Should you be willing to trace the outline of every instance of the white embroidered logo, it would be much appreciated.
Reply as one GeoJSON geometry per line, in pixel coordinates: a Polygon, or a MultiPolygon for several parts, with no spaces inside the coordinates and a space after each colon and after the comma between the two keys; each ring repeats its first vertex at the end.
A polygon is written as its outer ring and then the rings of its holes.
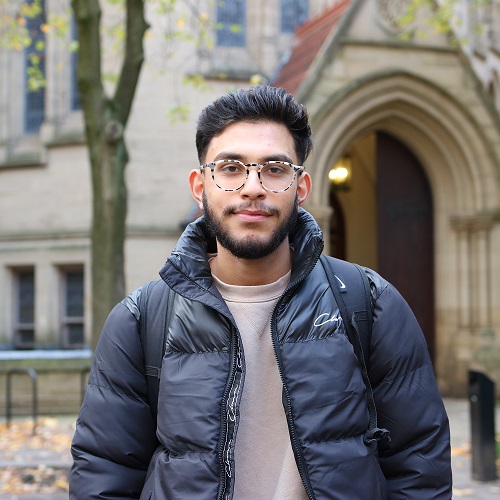
{"type": "Polygon", "coordinates": [[[346,288],[346,286],[342,280],[337,276],[335,274],[335,277],[338,281],[340,285],[341,290],[346,288]]]}
{"type": "Polygon", "coordinates": [[[324,325],[328,323],[339,323],[343,320],[342,319],[340,315],[332,315],[331,317],[329,313],[323,313],[316,318],[314,322],[314,326],[317,327],[324,325]]]}

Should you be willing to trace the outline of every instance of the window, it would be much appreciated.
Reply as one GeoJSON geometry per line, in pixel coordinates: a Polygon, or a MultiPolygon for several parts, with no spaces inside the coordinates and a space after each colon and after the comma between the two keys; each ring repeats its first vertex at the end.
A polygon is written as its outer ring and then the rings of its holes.
{"type": "Polygon", "coordinates": [[[14,305],[15,309],[14,322],[14,338],[13,340],[14,348],[21,349],[30,349],[34,347],[35,341],[34,312],[35,314],[35,277],[34,268],[14,270],[14,305]]]}
{"type": "Polygon", "coordinates": [[[245,0],[217,0],[217,26],[216,37],[217,45],[231,47],[244,47],[246,44],[246,23],[245,0]]]}
{"type": "Polygon", "coordinates": [[[309,11],[309,4],[308,0],[280,0],[281,24],[281,32],[294,32],[296,28],[304,23],[308,19],[309,11]]]}
{"type": "Polygon", "coordinates": [[[32,18],[27,16],[26,21],[26,28],[31,38],[31,45],[24,50],[25,89],[24,87],[25,104],[24,129],[26,133],[37,133],[44,119],[45,111],[45,87],[42,86],[36,89],[29,88],[29,69],[33,67],[33,57],[39,62],[35,65],[43,76],[45,75],[45,35],[42,28],[45,23],[45,11],[44,0],[40,2],[42,13],[32,18]]]}
{"type": "Polygon", "coordinates": [[[76,348],[84,346],[84,274],[83,267],[75,268],[62,269],[61,273],[62,281],[62,308],[61,321],[62,343],[62,348],[76,348]]]}

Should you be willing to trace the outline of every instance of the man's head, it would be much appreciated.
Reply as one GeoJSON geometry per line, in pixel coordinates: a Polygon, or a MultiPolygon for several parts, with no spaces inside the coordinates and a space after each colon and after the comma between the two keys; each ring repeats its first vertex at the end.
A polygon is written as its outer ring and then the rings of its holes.
{"type": "Polygon", "coordinates": [[[284,124],[292,135],[298,160],[301,165],[305,162],[312,148],[311,130],[308,121],[308,116],[306,108],[295,101],[294,97],[283,89],[267,86],[254,86],[248,90],[240,89],[222,96],[206,107],[201,113],[198,120],[196,136],[196,146],[200,163],[204,163],[208,147],[213,138],[221,134],[228,125],[238,122],[269,121],[284,124]]]}
{"type": "Polygon", "coordinates": [[[197,143],[201,166],[191,171],[189,179],[192,193],[204,213],[207,227],[217,241],[219,254],[222,249],[237,258],[251,260],[288,254],[288,235],[295,225],[299,206],[304,204],[311,190],[311,178],[301,164],[311,150],[311,134],[305,109],[283,90],[269,87],[256,87],[248,91],[241,90],[221,97],[203,111],[198,124],[197,143]]]}

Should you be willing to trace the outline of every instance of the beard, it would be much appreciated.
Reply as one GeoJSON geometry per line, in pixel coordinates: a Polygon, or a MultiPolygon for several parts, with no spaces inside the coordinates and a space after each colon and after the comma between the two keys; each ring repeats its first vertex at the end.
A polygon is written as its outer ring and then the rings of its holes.
{"type": "MultiPolygon", "coordinates": [[[[289,212],[282,217],[280,223],[275,229],[269,238],[265,240],[252,236],[244,237],[238,240],[231,235],[224,227],[222,218],[218,219],[209,206],[205,193],[203,191],[203,201],[204,217],[207,229],[211,237],[215,238],[221,246],[227,250],[237,258],[253,260],[262,258],[267,256],[275,251],[290,233],[295,226],[298,218],[298,200],[296,196],[289,212]]],[[[258,203],[252,204],[255,208],[265,210],[272,215],[282,216],[282,211],[276,208],[268,207],[258,203]]],[[[251,204],[245,204],[238,206],[230,206],[225,208],[223,212],[223,216],[227,216],[236,211],[248,208],[251,204]]]]}

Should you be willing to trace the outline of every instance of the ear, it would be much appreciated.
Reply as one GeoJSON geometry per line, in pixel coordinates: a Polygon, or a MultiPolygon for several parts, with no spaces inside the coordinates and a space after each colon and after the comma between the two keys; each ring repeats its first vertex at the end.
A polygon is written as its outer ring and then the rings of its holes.
{"type": "Polygon", "coordinates": [[[193,169],[189,174],[188,179],[192,195],[196,202],[197,202],[200,209],[203,209],[203,205],[202,198],[204,187],[204,174],[198,169],[193,169]]]}
{"type": "Polygon", "coordinates": [[[312,187],[312,181],[309,173],[304,171],[298,178],[297,191],[297,197],[299,206],[302,206],[306,201],[311,191],[312,187]]]}

